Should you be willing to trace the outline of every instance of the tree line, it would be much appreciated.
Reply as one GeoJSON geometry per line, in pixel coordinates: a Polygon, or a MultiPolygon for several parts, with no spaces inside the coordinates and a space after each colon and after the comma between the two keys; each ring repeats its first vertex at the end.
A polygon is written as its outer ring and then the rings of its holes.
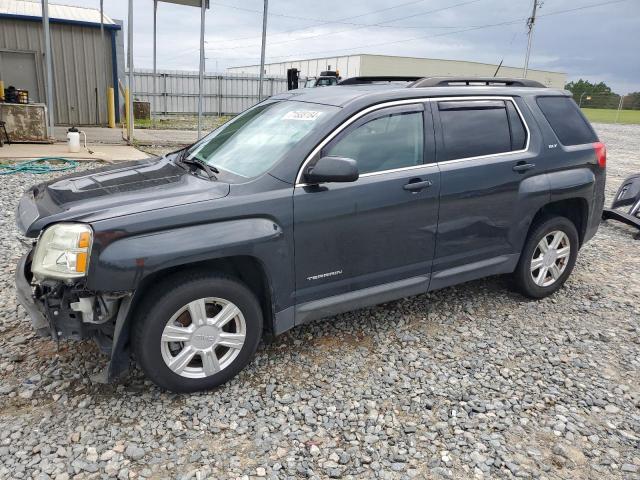
{"type": "MultiPolygon", "coordinates": [[[[592,108],[618,108],[620,100],[620,95],[616,93],[604,82],[591,82],[587,80],[579,79],[580,80],[570,82],[565,85],[565,89],[571,92],[574,99],[581,107],[592,108]]],[[[633,92],[623,97],[622,109],[640,109],[640,92],[633,92]]]]}

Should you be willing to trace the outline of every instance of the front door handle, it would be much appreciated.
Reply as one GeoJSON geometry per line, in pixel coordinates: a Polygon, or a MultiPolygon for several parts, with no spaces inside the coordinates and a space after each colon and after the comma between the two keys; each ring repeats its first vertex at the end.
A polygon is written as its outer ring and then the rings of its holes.
{"type": "Polygon", "coordinates": [[[409,181],[410,182],[406,184],[402,187],[407,191],[418,192],[424,189],[432,186],[432,182],[429,180],[422,180],[417,178],[409,181]]]}
{"type": "Polygon", "coordinates": [[[513,167],[513,171],[518,172],[520,173],[525,172],[535,167],[535,164],[528,163],[524,162],[519,162],[514,166],[513,167]]]}

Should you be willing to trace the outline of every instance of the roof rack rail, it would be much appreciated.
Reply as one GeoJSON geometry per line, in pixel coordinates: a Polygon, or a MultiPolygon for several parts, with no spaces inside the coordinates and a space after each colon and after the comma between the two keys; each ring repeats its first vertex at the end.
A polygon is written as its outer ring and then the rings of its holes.
{"type": "Polygon", "coordinates": [[[345,79],[338,83],[338,85],[347,85],[370,84],[378,82],[415,82],[423,78],[419,76],[358,76],[345,79]]]}
{"type": "Polygon", "coordinates": [[[532,80],[520,78],[494,77],[424,77],[407,86],[409,88],[433,87],[448,86],[496,86],[519,87],[547,88],[542,83],[532,80]]]}

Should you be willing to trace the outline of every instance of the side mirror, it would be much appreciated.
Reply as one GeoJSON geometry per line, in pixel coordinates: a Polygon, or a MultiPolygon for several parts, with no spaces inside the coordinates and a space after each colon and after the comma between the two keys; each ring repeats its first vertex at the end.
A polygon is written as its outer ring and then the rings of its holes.
{"type": "Polygon", "coordinates": [[[311,167],[305,172],[304,177],[306,183],[315,184],[330,182],[351,182],[356,181],[359,177],[357,162],[350,158],[326,156],[321,158],[311,167]]]}

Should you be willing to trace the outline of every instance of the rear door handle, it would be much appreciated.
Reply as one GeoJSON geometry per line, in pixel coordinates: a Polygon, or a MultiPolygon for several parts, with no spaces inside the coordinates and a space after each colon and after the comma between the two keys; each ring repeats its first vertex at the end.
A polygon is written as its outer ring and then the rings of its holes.
{"type": "Polygon", "coordinates": [[[418,192],[433,185],[430,180],[426,180],[422,181],[421,179],[417,178],[409,181],[410,182],[406,184],[402,187],[407,191],[418,192]]]}
{"type": "Polygon", "coordinates": [[[535,164],[528,163],[522,162],[520,162],[513,166],[513,171],[518,172],[524,172],[529,170],[535,167],[535,164]]]}

